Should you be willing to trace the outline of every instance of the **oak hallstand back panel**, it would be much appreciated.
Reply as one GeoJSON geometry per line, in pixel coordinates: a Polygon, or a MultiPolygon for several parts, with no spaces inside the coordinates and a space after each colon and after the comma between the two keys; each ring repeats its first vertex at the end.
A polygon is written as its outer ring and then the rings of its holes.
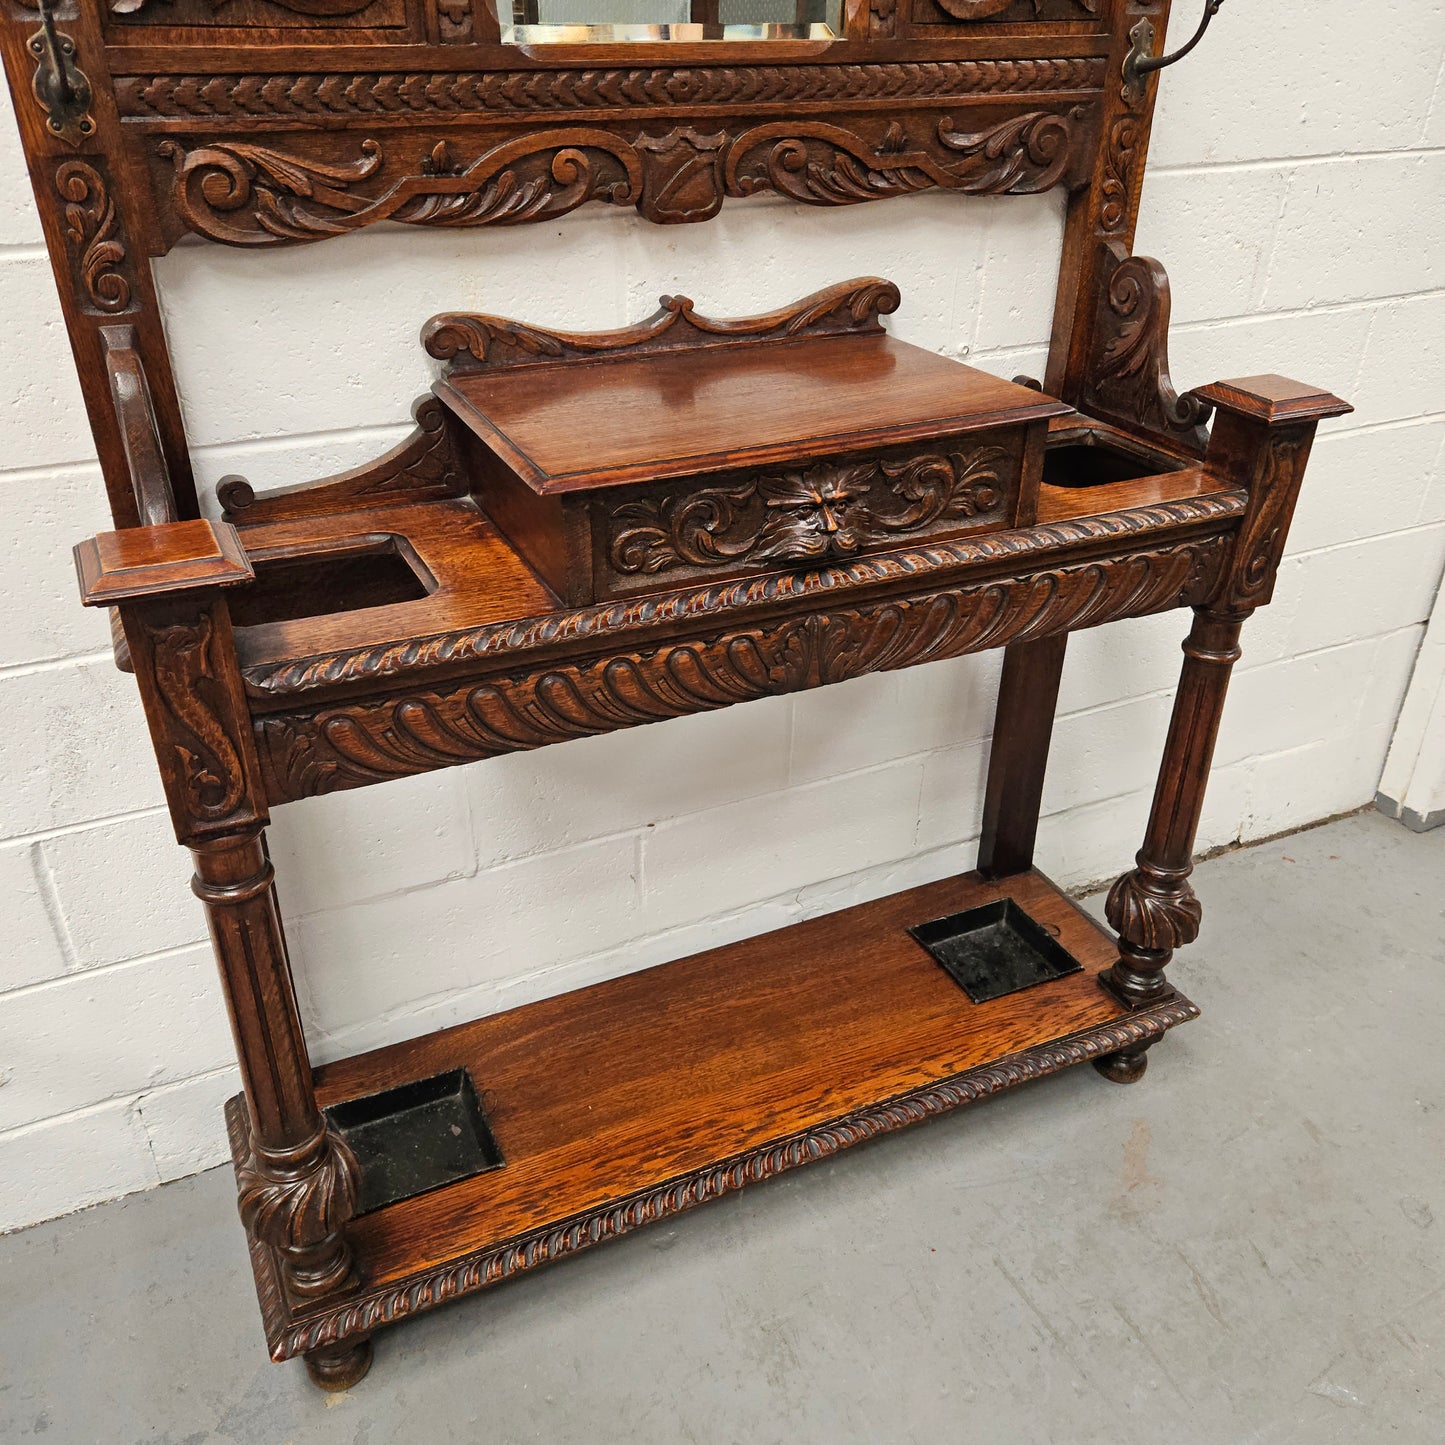
{"type": "Polygon", "coordinates": [[[1158,83],[1170,0],[843,0],[832,31],[790,22],[745,41],[703,0],[677,36],[590,42],[469,0],[10,0],[2,42],[17,118],[116,528],[75,549],[84,601],[112,609],[118,664],[135,673],[177,839],[193,852],[245,1085],[226,1110],[244,1219],[271,1356],[302,1356],[318,1385],[345,1389],[367,1371],[374,1329],[788,1168],[1087,1059],[1116,1083],[1138,1080],[1154,1042],[1198,1013],[1165,974],[1202,919],[1188,876],[1211,755],[1243,622],[1269,600],[1317,423],[1350,409],[1333,395],[1269,374],[1176,392],[1167,368],[1168,281],[1160,264],[1131,250],[1158,83]],[[313,1070],[298,1010],[263,832],[274,804],[994,647],[1005,650],[976,872],[313,1070]],[[200,507],[150,263],[185,236],[265,250],[338,238],[371,225],[476,226],[552,221],[583,205],[631,206],[659,225],[708,221],[729,199],[765,193],[833,209],[931,189],[967,196],[1065,192],[1067,215],[1047,374],[1009,384],[893,340],[883,318],[911,301],[887,279],[901,227],[872,269],[761,316],[705,318],[682,296],[617,332],[575,333],[472,312],[417,319],[440,375],[407,441],[353,471],[262,494],[232,476],[200,507]],[[1181,606],[1193,615],[1144,846],[1108,895],[1105,931],[1032,867],[1047,750],[1069,632],[1181,606]],[[961,948],[947,970],[908,932],[925,924],[961,948]],[[474,1166],[424,1132],[441,1118],[477,1146],[474,1166]],[[396,1184],[397,1137],[433,1172],[396,1184]],[[969,956],[995,970],[989,989],[965,988],[969,956]]]}

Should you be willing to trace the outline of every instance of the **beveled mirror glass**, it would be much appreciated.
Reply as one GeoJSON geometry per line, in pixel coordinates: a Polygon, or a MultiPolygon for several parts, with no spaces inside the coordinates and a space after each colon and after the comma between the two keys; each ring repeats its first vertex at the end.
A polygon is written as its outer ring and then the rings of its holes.
{"type": "Polygon", "coordinates": [[[841,34],[841,0],[512,0],[511,27],[503,29],[503,41],[519,45],[654,42],[738,41],[796,39],[830,40],[841,34]]]}

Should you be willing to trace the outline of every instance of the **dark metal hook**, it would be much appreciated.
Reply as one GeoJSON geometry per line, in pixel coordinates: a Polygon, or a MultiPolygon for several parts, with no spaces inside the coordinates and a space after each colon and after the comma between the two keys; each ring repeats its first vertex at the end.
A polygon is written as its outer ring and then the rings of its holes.
{"type": "Polygon", "coordinates": [[[47,117],[47,128],[55,136],[74,147],[94,132],[94,122],[88,111],[92,95],[89,82],[76,63],[76,47],[72,38],[56,28],[53,0],[38,0],[41,29],[27,39],[27,48],[35,59],[36,68],[32,83],[33,93],[47,117]]]}
{"type": "Polygon", "coordinates": [[[1123,64],[1125,98],[1132,102],[1142,96],[1146,76],[1183,60],[1200,42],[1225,0],[1206,0],[1205,10],[1198,28],[1192,38],[1175,52],[1166,56],[1154,57],[1153,52],[1155,33],[1152,22],[1147,19],[1141,20],[1130,32],[1131,47],[1123,64]]]}

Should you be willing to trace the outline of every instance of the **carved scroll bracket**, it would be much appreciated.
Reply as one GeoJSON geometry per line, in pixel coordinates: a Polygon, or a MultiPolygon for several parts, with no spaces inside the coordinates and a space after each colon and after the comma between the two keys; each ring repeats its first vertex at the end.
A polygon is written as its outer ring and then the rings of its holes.
{"type": "Polygon", "coordinates": [[[1213,408],[1197,394],[1178,395],[1169,373],[1168,346],[1170,299],[1168,278],[1161,264],[1150,258],[1130,255],[1121,242],[1109,242],[1107,248],[1111,269],[1099,300],[1084,401],[1087,410],[1148,436],[1162,437],[1202,456],[1209,442],[1206,422],[1213,408]]]}

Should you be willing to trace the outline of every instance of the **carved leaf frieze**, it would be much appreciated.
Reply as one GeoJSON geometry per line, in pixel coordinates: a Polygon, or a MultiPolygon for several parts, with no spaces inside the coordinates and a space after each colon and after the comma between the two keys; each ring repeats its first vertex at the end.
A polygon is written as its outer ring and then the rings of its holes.
{"type": "Polygon", "coordinates": [[[1197,525],[1225,525],[1245,513],[1247,494],[1237,490],[955,540],[913,545],[847,560],[822,569],[777,572],[549,613],[525,621],[487,624],[468,630],[266,664],[254,664],[243,669],[246,684],[256,695],[280,697],[325,687],[403,676],[428,667],[467,665],[536,648],[581,645],[605,638],[615,647],[635,633],[641,640],[655,627],[691,624],[703,615],[715,619],[821,596],[835,598],[848,588],[901,582],[962,568],[1017,565],[1026,557],[1046,558],[1057,549],[1084,544],[1103,547],[1136,542],[1140,534],[1157,529],[1197,525]]]}
{"type": "Polygon", "coordinates": [[[439,167],[430,159],[372,196],[365,186],[387,168],[381,143],[367,138],[354,161],[323,161],[248,142],[217,140],[191,149],[169,137],[158,148],[174,165],[173,204],[187,228],[216,240],[243,246],[323,239],[386,220],[415,224],[472,226],[560,216],[589,200],[635,205],[650,221],[697,221],[715,213],[725,195],[743,196],[770,189],[813,204],[846,204],[937,187],[969,193],[1034,193],[1061,183],[1084,140],[1083,107],[1062,112],[1034,111],[976,133],[955,131],[948,116],[937,123],[930,146],[913,142],[900,122],[892,122],[878,143],[834,124],[793,120],[754,126],[733,137],[680,127],[661,137],[642,135],[629,139],[602,129],[577,127],[534,133],[486,149],[468,165],[439,167]]]}
{"type": "Polygon", "coordinates": [[[312,715],[284,714],[257,718],[254,731],[271,801],[345,788],[848,679],[1199,600],[1215,587],[1229,556],[1229,538],[1221,536],[1127,556],[933,592],[919,597],[816,612],[788,620],[742,627],[702,640],[676,642],[633,653],[558,665],[475,684],[397,695],[383,701],[324,707],[312,715]]]}
{"type": "Polygon", "coordinates": [[[741,484],[670,493],[621,504],[613,513],[608,557],[617,573],[651,575],[679,566],[723,566],[740,562],[820,562],[850,556],[864,548],[951,517],[975,517],[997,506],[1001,496],[999,468],[1008,455],[999,448],[984,448],[973,453],[927,454],[897,462],[821,462],[809,468],[753,478],[741,484]]]}
{"type": "Polygon", "coordinates": [[[968,61],[900,62],[843,66],[742,66],[682,68],[501,71],[118,76],[114,84],[122,115],[141,118],[416,116],[465,114],[529,115],[547,111],[610,110],[673,105],[837,103],[843,101],[1101,90],[1106,66],[1102,57],[968,61]]]}

